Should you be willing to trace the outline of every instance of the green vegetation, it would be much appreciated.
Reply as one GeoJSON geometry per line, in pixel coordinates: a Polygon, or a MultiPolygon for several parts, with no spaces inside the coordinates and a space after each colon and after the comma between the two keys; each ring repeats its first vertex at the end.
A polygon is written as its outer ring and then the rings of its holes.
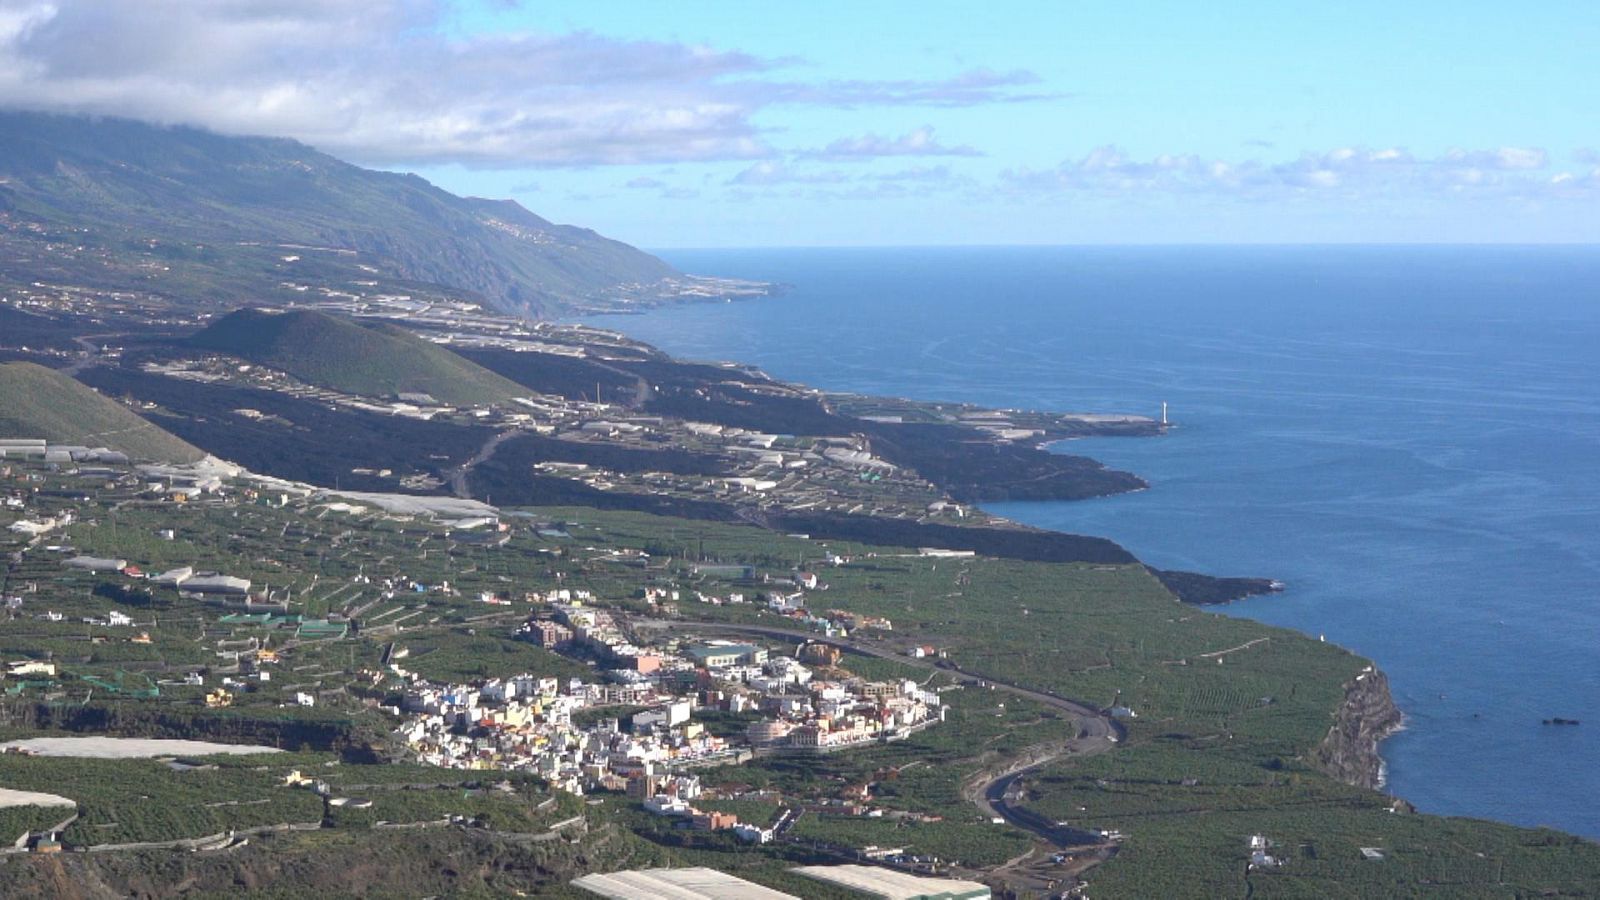
{"type": "Polygon", "coordinates": [[[549,676],[594,678],[594,673],[591,669],[528,642],[490,634],[470,634],[458,628],[436,633],[405,642],[412,652],[402,663],[409,670],[431,680],[461,682],[533,672],[549,676]]]}
{"type": "MultiPolygon", "coordinates": [[[[1340,784],[1310,766],[1310,752],[1327,733],[1347,682],[1368,664],[1347,651],[1294,633],[1179,605],[1154,576],[1139,566],[1051,565],[992,559],[936,559],[836,542],[803,541],[747,529],[633,515],[564,510],[561,516],[584,521],[583,541],[694,546],[716,560],[815,568],[830,588],[815,603],[893,619],[896,631],[878,636],[887,647],[932,642],[969,670],[1109,706],[1116,697],[1136,711],[1127,740],[1110,754],[1056,763],[1026,784],[1032,809],[1078,828],[1120,830],[1129,835],[1116,858],[1088,873],[1094,896],[1224,895],[1315,896],[1412,895],[1439,886],[1465,895],[1504,896],[1554,891],[1584,896],[1600,870],[1600,847],[1579,838],[1482,822],[1392,812],[1384,795],[1340,784]],[[1258,832],[1284,844],[1293,862],[1277,872],[1245,874],[1248,837],[1258,832]],[[1373,863],[1351,847],[1394,847],[1398,855],[1373,863]],[[824,551],[854,557],[843,567],[817,567],[824,551]],[[1313,865],[1302,862],[1301,844],[1317,855],[1313,865]]],[[[1062,723],[1044,720],[1027,729],[1011,716],[1037,715],[1003,695],[985,702],[971,689],[944,694],[953,705],[950,722],[895,746],[809,759],[761,760],[716,777],[793,794],[865,780],[888,760],[929,762],[880,785],[874,803],[948,816],[940,826],[802,817],[799,833],[907,846],[953,858],[998,862],[1015,830],[974,823],[973,810],[959,796],[960,781],[977,767],[974,747],[1004,758],[1061,731],[1062,723]]],[[[695,617],[782,624],[748,607],[705,607],[680,605],[695,617]]],[[[893,674],[892,664],[847,655],[843,665],[878,678],[893,674]]]]}
{"type": "Polygon", "coordinates": [[[0,847],[8,846],[24,834],[31,832],[41,831],[54,827],[71,816],[74,811],[70,806],[11,806],[0,808],[0,847]]]}
{"type": "MultiPolygon", "coordinates": [[[[823,884],[790,871],[794,866],[836,863],[839,858],[801,843],[775,843],[756,848],[737,840],[727,832],[698,832],[675,826],[665,819],[648,814],[617,799],[609,798],[590,812],[590,816],[625,828],[639,837],[623,845],[627,856],[618,856],[608,865],[591,867],[588,871],[612,871],[625,868],[638,868],[706,866],[810,900],[860,900],[860,894],[823,884]]],[[[578,888],[552,886],[542,891],[540,896],[565,897],[593,897],[578,888]]],[[[705,801],[707,806],[718,805],[713,801],[705,801]]]]}
{"type": "Polygon", "coordinates": [[[51,792],[77,801],[80,815],[62,836],[69,843],[77,846],[174,840],[199,837],[230,830],[285,823],[317,822],[322,816],[322,800],[307,790],[293,790],[282,786],[282,771],[239,767],[175,770],[161,761],[132,759],[118,760],[72,759],[0,755],[0,781],[17,789],[51,792]]]}
{"type": "MultiPolygon", "coordinates": [[[[1092,875],[1095,895],[1136,897],[1170,895],[1301,897],[1445,896],[1456,897],[1592,896],[1600,851],[1594,843],[1552,831],[1521,829],[1495,823],[1390,812],[1380,798],[1315,783],[1303,772],[1297,791],[1184,791],[1172,784],[1171,797],[1157,802],[1166,812],[1122,813],[1075,819],[1086,824],[1111,821],[1131,834],[1114,861],[1092,875]],[[1249,837],[1259,833],[1274,842],[1269,852],[1286,863],[1279,869],[1247,871],[1249,837]],[[1378,849],[1383,859],[1365,859],[1360,848],[1378,849]]],[[[1063,795],[1047,791],[1058,807],[1069,797],[1094,803],[1093,791],[1063,795]]],[[[1155,786],[1133,789],[1135,804],[1149,800],[1155,786]]]]}
{"type": "MultiPolygon", "coordinates": [[[[1031,834],[986,820],[966,794],[969,781],[1073,734],[1066,714],[900,656],[910,645],[933,644],[961,669],[1106,706],[1119,701],[1135,710],[1124,741],[1104,755],[1060,759],[1019,780],[1025,805],[1052,821],[1125,833],[1115,856],[1085,873],[1094,896],[1504,896],[1592,892],[1600,847],[1551,832],[1392,811],[1390,797],[1335,782],[1312,765],[1348,682],[1368,664],[1341,649],[1288,632],[1183,606],[1144,567],[924,557],[910,550],[795,538],[749,527],[577,508],[538,509],[514,518],[504,547],[461,544],[430,523],[334,512],[313,503],[208,502],[174,507],[136,500],[134,489],[21,465],[6,485],[27,487],[38,512],[77,508],[80,520],[60,535],[79,552],[127,557],[149,571],[189,564],[248,577],[291,604],[287,619],[224,618],[231,611],[115,575],[64,571],[59,555],[5,534],[0,551],[22,550],[0,589],[25,601],[0,635],[0,659],[52,657],[61,673],[36,685],[8,680],[0,715],[9,737],[30,726],[170,736],[178,732],[318,751],[214,761],[218,768],[176,772],[157,762],[0,758],[0,784],[70,796],[86,806],[68,839],[167,840],[280,821],[329,821],[318,833],[260,837],[279,857],[303,860],[302,884],[341,885],[344,872],[317,862],[339,853],[392,865],[392,832],[371,825],[465,816],[496,830],[525,831],[582,813],[589,832],[518,852],[457,824],[401,832],[422,852],[530,860],[519,880],[491,882],[504,893],[602,868],[706,864],[804,896],[822,896],[784,869],[832,859],[830,847],[893,846],[985,868],[1009,861],[1037,846],[1031,834]],[[526,671],[548,676],[591,675],[589,667],[509,637],[547,590],[588,591],[608,606],[633,613],[644,640],[695,640],[694,624],[716,622],[805,630],[755,603],[716,606],[693,599],[766,588],[693,572],[699,560],[753,565],[759,578],[810,569],[829,587],[808,595],[812,611],[842,610],[893,619],[893,630],[860,629],[855,636],[895,658],[844,655],[841,668],[870,679],[912,678],[939,692],[947,719],[902,741],[819,756],[764,757],[699,773],[711,796],[696,803],[766,825],[781,808],[807,808],[786,841],[751,849],[727,835],[682,830],[617,795],[563,800],[559,816],[531,774],[442,770],[414,764],[352,765],[358,759],[397,758],[386,740],[399,681],[381,662],[392,645],[400,666],[436,679],[471,680],[526,671]],[[199,698],[220,681],[218,643],[270,645],[280,656],[269,681],[249,683],[225,710],[206,710],[199,698]],[[342,617],[357,624],[344,639],[297,641],[294,616],[342,617]],[[291,768],[328,784],[331,795],[373,802],[322,809],[313,793],[280,784],[291,768]],[[1282,869],[1246,871],[1249,836],[1268,837],[1282,869]],[[676,614],[643,601],[646,586],[679,591],[676,614]],[[134,616],[133,629],[81,623],[112,608],[134,616]],[[161,684],[159,698],[118,695],[103,685],[161,684]],[[647,550],[648,565],[615,565],[619,550],[647,550]],[[202,688],[174,683],[187,670],[206,670],[202,688]],[[477,603],[480,591],[511,597],[511,607],[477,603]],[[881,816],[847,815],[850,803],[884,811],[881,816]],[[315,694],[316,708],[295,706],[297,692],[315,694]],[[34,616],[46,608],[65,614],[61,623],[34,616]]],[[[735,714],[706,715],[708,728],[735,734],[747,723],[735,714]]],[[[232,863],[252,865],[257,838],[232,863]]]]}
{"type": "MultiPolygon", "coordinates": [[[[879,818],[848,814],[844,805],[834,812],[817,809],[806,812],[795,825],[794,834],[810,841],[851,849],[867,846],[904,847],[912,854],[929,855],[974,866],[993,866],[1024,853],[1034,843],[1029,835],[1010,826],[990,824],[962,793],[963,782],[980,769],[1023,752],[1030,746],[1059,736],[1068,725],[1053,712],[1017,699],[1000,706],[986,692],[953,688],[940,693],[947,709],[947,721],[902,741],[822,756],[763,757],[740,766],[713,770],[702,775],[707,784],[724,791],[771,792],[762,799],[712,800],[697,805],[733,811],[745,819],[765,825],[778,805],[803,806],[822,803],[861,804],[890,812],[879,818]],[[870,787],[865,800],[858,791],[862,785],[870,787]]],[[[876,678],[908,677],[916,671],[896,663],[851,656],[846,659],[852,673],[876,678]]],[[[942,674],[929,682],[930,687],[949,686],[942,674]]]]}
{"type": "Polygon", "coordinates": [[[492,404],[526,393],[520,386],[402,328],[387,324],[370,325],[310,310],[273,313],[244,308],[219,319],[188,340],[192,346],[225,352],[287,373],[307,383],[347,393],[386,398],[402,393],[427,393],[441,403],[456,405],[492,404]]]}
{"type": "MultiPolygon", "coordinates": [[[[645,289],[677,274],[659,259],[584,229],[552,224],[512,202],[456,197],[414,176],[362,169],[289,140],[227,137],[187,128],[166,128],[125,121],[10,112],[0,117],[0,205],[14,217],[69,230],[76,255],[40,242],[23,245],[67,267],[87,255],[81,278],[120,291],[137,284],[182,304],[211,307],[218,302],[258,302],[264,290],[295,296],[281,282],[302,279],[346,289],[356,280],[382,280],[390,291],[416,292],[420,281],[483,297],[503,311],[525,314],[557,313],[603,295],[645,289]],[[163,276],[152,284],[150,269],[158,266],[163,276]]],[[[27,242],[26,232],[6,238],[27,242]]]]}
{"type": "Polygon", "coordinates": [[[103,447],[120,451],[133,458],[174,462],[192,462],[203,457],[203,452],[140,417],[135,413],[64,374],[32,363],[16,362],[0,364],[0,438],[41,438],[53,443],[103,447]]]}
{"type": "MultiPolygon", "coordinates": [[[[498,831],[533,833],[584,811],[581,798],[549,792],[536,780],[520,775],[446,770],[410,765],[342,765],[329,754],[288,753],[188,759],[178,768],[156,759],[99,760],[0,755],[0,782],[16,789],[47,791],[78,801],[80,817],[63,836],[70,845],[171,841],[267,825],[319,822],[324,816],[324,800],[307,787],[284,783],[292,770],[329,784],[330,796],[355,800],[327,806],[330,828],[369,828],[378,822],[415,823],[462,817],[498,831]]],[[[71,808],[16,807],[0,810],[0,834],[7,842],[25,830],[38,830],[68,818],[71,808]]]]}
{"type": "Polygon", "coordinates": [[[905,821],[881,818],[846,817],[807,812],[796,824],[793,833],[798,837],[823,843],[852,848],[874,846],[882,848],[904,848],[908,854],[927,855],[973,867],[993,867],[1027,851],[1032,842],[1009,827],[987,823],[961,822],[957,823],[905,821]]]}
{"type": "Polygon", "coordinates": [[[351,798],[343,806],[330,803],[329,814],[334,827],[370,828],[380,823],[399,824],[428,823],[463,818],[488,829],[522,833],[537,833],[560,821],[582,814],[583,805],[580,799],[569,795],[550,795],[541,788],[529,787],[509,792],[460,787],[408,788],[370,792],[362,798],[351,798]]]}

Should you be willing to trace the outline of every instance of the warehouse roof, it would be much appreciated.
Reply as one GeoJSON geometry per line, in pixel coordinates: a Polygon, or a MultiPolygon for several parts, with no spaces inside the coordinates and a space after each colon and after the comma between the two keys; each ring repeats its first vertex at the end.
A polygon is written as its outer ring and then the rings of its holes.
{"type": "Polygon", "coordinates": [[[922,877],[886,868],[858,865],[800,867],[792,871],[806,876],[887,900],[986,900],[991,897],[990,887],[976,882],[922,877]]]}
{"type": "Polygon", "coordinates": [[[759,648],[753,645],[740,643],[716,642],[710,642],[689,647],[685,650],[686,654],[697,660],[703,661],[708,658],[732,655],[739,656],[749,655],[757,652],[759,648]]]}
{"type": "Polygon", "coordinates": [[[575,880],[573,884],[601,896],[621,900],[656,900],[763,900],[799,900],[792,895],[773,890],[737,877],[704,867],[691,868],[634,870],[602,874],[590,874],[575,880]]]}

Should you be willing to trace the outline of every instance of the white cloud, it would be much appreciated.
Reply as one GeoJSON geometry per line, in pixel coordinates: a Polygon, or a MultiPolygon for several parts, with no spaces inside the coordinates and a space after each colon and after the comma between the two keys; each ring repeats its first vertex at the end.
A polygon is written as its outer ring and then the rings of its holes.
{"type": "Polygon", "coordinates": [[[742,197],[787,195],[826,199],[873,197],[881,198],[922,196],[961,189],[976,189],[980,183],[973,177],[952,171],[949,166],[918,166],[887,172],[846,172],[832,169],[816,170],[775,161],[761,161],[740,172],[726,182],[732,194],[742,197]]]}
{"type": "Polygon", "coordinates": [[[1135,160],[1119,148],[1107,144],[1050,169],[1009,168],[999,176],[1002,189],[1015,195],[1042,194],[1067,191],[1114,193],[1141,192],[1183,194],[1209,193],[1259,199],[1322,194],[1352,195],[1396,190],[1422,193],[1469,189],[1532,192],[1553,184],[1573,185],[1580,179],[1552,179],[1542,174],[1550,162],[1546,151],[1536,148],[1504,147],[1477,151],[1453,149],[1432,158],[1419,158],[1402,148],[1342,147],[1281,161],[1204,159],[1195,155],[1161,154],[1146,160],[1135,160]]]}
{"type": "Polygon", "coordinates": [[[1029,73],[974,70],[940,80],[793,82],[773,77],[787,62],[678,42],[615,39],[590,33],[456,36],[445,0],[0,0],[0,107],[123,116],[161,123],[196,125],[224,132],[289,136],[366,163],[454,163],[508,167],[613,164],[764,158],[774,154],[752,116],[775,104],[960,106],[1037,99],[1024,89],[1038,80],[1029,73]]]}
{"type": "Polygon", "coordinates": [[[1541,148],[1501,147],[1491,150],[1470,151],[1457,148],[1447,151],[1439,160],[1440,164],[1471,169],[1520,170],[1543,169],[1548,163],[1548,154],[1541,148]]]}
{"type": "Polygon", "coordinates": [[[1600,193],[1600,168],[1596,168],[1586,173],[1577,174],[1566,171],[1560,172],[1550,178],[1549,185],[1563,196],[1589,196],[1600,193]]]}
{"type": "Polygon", "coordinates": [[[882,157],[907,156],[982,156],[981,152],[970,146],[946,146],[937,140],[932,126],[925,125],[894,139],[873,134],[852,138],[841,138],[820,149],[801,152],[800,157],[833,160],[865,160],[882,157]]]}
{"type": "Polygon", "coordinates": [[[788,184],[839,184],[849,179],[841,173],[831,171],[821,172],[807,172],[782,163],[767,161],[762,161],[755,164],[733,176],[726,184],[734,186],[749,187],[788,184]]]}
{"type": "Polygon", "coordinates": [[[971,177],[954,173],[947,165],[921,166],[869,176],[870,180],[888,183],[915,183],[923,185],[968,185],[975,182],[971,177]]]}
{"type": "Polygon", "coordinates": [[[810,103],[847,107],[882,105],[957,107],[997,103],[1018,103],[1061,98],[1069,95],[1051,91],[1023,91],[1018,89],[1041,83],[1038,76],[1026,70],[999,72],[979,67],[942,80],[837,80],[814,84],[790,83],[766,83],[760,89],[770,102],[810,103]]]}

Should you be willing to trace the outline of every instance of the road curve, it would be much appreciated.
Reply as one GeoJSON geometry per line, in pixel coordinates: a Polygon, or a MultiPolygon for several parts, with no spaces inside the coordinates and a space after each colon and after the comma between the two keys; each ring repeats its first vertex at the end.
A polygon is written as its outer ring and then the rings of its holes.
{"type": "Polygon", "coordinates": [[[972,672],[949,660],[916,659],[864,641],[762,625],[650,619],[635,619],[629,623],[632,627],[657,628],[683,632],[751,634],[785,641],[823,643],[846,651],[946,673],[960,683],[1018,696],[1072,714],[1077,725],[1078,735],[1021,760],[1002,771],[991,775],[972,795],[973,802],[986,817],[996,817],[1061,847],[1094,842],[1094,836],[1061,825],[1014,803],[1010,795],[1015,782],[1063,756],[1086,756],[1110,751],[1124,735],[1123,729],[1112,718],[1084,703],[972,672]]]}
{"type": "Polygon", "coordinates": [[[474,456],[459,466],[449,471],[448,476],[453,495],[460,498],[471,499],[468,477],[472,468],[491,459],[502,443],[531,433],[523,430],[511,429],[496,432],[487,439],[474,456]]]}
{"type": "Polygon", "coordinates": [[[74,378],[85,369],[99,365],[104,359],[102,347],[94,342],[98,339],[120,336],[116,333],[103,333],[75,337],[71,339],[83,350],[84,355],[69,365],[58,371],[74,378]]]}

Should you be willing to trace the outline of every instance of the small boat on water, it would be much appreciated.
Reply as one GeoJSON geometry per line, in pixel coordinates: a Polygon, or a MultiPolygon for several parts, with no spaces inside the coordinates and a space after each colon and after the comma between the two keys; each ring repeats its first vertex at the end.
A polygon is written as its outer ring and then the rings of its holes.
{"type": "Polygon", "coordinates": [[[1541,721],[1545,725],[1568,725],[1575,726],[1580,724],[1580,720],[1563,718],[1558,717],[1548,718],[1541,721]]]}

